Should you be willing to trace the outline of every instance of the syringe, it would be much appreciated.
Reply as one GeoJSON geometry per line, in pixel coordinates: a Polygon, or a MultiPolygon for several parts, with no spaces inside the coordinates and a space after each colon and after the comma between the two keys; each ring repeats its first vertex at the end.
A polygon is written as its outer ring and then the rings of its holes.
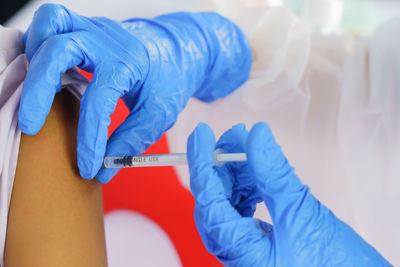
{"type": "MultiPolygon", "coordinates": [[[[187,157],[186,153],[173,153],[169,154],[142,155],[134,156],[108,156],[104,158],[103,168],[115,168],[138,167],[143,167],[166,166],[173,166],[187,164],[187,157]]],[[[215,165],[220,166],[227,162],[242,162],[247,161],[246,153],[218,153],[218,149],[214,154],[214,159],[215,165]]]]}

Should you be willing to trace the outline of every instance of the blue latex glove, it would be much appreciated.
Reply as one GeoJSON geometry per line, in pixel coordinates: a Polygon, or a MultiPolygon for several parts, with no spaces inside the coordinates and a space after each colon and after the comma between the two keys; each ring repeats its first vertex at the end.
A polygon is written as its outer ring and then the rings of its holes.
{"type": "Polygon", "coordinates": [[[192,95],[203,101],[211,101],[227,95],[248,79],[252,60],[250,46],[239,28],[225,18],[215,13],[176,13],[160,16],[153,19],[132,19],[123,23],[100,17],[89,18],[75,14],[63,6],[52,4],[45,4],[37,11],[29,28],[24,37],[25,51],[30,64],[22,92],[19,114],[19,127],[25,134],[36,134],[44,124],[55,94],[61,90],[60,75],[70,68],[77,66],[86,71],[94,73],[92,80],[81,101],[77,143],[78,165],[82,178],[93,178],[96,174],[99,181],[105,184],[117,173],[118,169],[100,169],[104,155],[135,155],[144,152],[146,148],[159,139],[165,131],[171,127],[192,95]],[[113,112],[120,96],[131,111],[124,123],[115,131],[107,142],[107,128],[110,123],[110,116],[113,112]]]}
{"type": "Polygon", "coordinates": [[[276,143],[268,126],[264,123],[258,123],[248,134],[243,124],[239,125],[226,132],[215,145],[213,131],[206,124],[200,124],[189,138],[187,151],[191,178],[191,189],[195,199],[195,219],[197,227],[208,251],[216,255],[220,261],[230,266],[380,266],[391,266],[379,253],[346,224],[340,220],[311,194],[308,187],[302,184],[287,161],[280,148],[276,143]],[[221,148],[227,152],[247,152],[248,163],[230,163],[220,167],[215,167],[213,161],[213,153],[216,148],[221,148]],[[265,222],[252,218],[256,202],[265,201],[272,218],[273,226],[265,222]]]}

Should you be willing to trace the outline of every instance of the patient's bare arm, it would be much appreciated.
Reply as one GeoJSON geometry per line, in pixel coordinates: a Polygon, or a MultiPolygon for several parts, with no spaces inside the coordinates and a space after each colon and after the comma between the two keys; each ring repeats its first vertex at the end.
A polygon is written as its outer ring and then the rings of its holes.
{"type": "Polygon", "coordinates": [[[103,266],[107,266],[103,221],[101,185],[96,181],[88,181],[79,177],[76,160],[76,135],[79,105],[78,101],[67,92],[62,92],[56,96],[54,104],[43,129],[36,135],[32,136],[22,135],[18,162],[9,213],[5,257],[5,266],[103,266]]]}

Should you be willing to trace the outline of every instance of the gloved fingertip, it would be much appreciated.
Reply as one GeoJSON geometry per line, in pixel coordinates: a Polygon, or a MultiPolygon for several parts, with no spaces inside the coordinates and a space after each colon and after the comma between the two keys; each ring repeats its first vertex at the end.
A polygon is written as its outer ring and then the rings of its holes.
{"type": "MultiPolygon", "coordinates": [[[[265,123],[261,122],[254,125],[249,134],[249,135],[247,142],[248,148],[248,153],[250,157],[250,158],[257,159],[257,157],[252,157],[252,155],[257,154],[259,154],[267,149],[268,145],[272,143],[272,144],[275,143],[272,133],[269,126],[265,123]]],[[[257,156],[261,156],[263,155],[259,155],[257,156]]]]}
{"type": "Polygon", "coordinates": [[[212,131],[211,127],[207,124],[203,122],[200,122],[195,129],[194,132],[203,132],[205,131],[212,132],[212,131]]]}
{"type": "Polygon", "coordinates": [[[22,117],[23,116],[19,115],[18,124],[20,130],[25,134],[29,135],[33,135],[37,134],[40,130],[44,124],[38,125],[38,123],[22,117]]]}
{"type": "Polygon", "coordinates": [[[211,128],[207,124],[203,123],[199,123],[191,135],[189,136],[187,146],[187,155],[189,167],[198,165],[200,162],[209,161],[211,160],[213,163],[213,153],[215,149],[215,140],[213,132],[211,128]]]}
{"type": "Polygon", "coordinates": [[[81,177],[87,179],[93,179],[98,172],[102,164],[102,160],[97,157],[96,156],[94,152],[88,153],[89,152],[83,150],[79,144],[79,137],[78,140],[78,148],[77,150],[78,166],[80,174],[81,177]]]}
{"type": "Polygon", "coordinates": [[[78,165],[80,176],[84,179],[90,180],[94,178],[94,175],[92,174],[93,173],[84,169],[81,169],[78,165]]]}
{"type": "Polygon", "coordinates": [[[228,130],[220,137],[217,143],[217,148],[221,148],[223,150],[227,152],[244,152],[246,142],[248,134],[248,132],[244,123],[239,123],[228,130]]]}
{"type": "Polygon", "coordinates": [[[213,133],[210,127],[205,123],[200,122],[196,127],[188,139],[188,151],[189,149],[192,154],[197,151],[199,148],[200,143],[205,142],[202,140],[206,139],[210,139],[212,135],[212,139],[213,137],[213,133]]]}
{"type": "Polygon", "coordinates": [[[246,124],[244,123],[239,123],[235,125],[232,127],[232,130],[237,131],[242,131],[240,132],[247,131],[246,126],[246,124]]]}
{"type": "Polygon", "coordinates": [[[240,123],[236,125],[232,127],[233,128],[226,133],[230,132],[231,138],[234,138],[236,141],[237,143],[239,140],[243,141],[247,141],[248,131],[245,124],[244,123],[240,123]]]}
{"type": "Polygon", "coordinates": [[[105,184],[112,180],[113,177],[118,173],[120,169],[105,168],[101,168],[98,173],[97,172],[96,178],[100,183],[105,184]]]}
{"type": "Polygon", "coordinates": [[[253,172],[256,178],[264,180],[263,176],[267,175],[270,170],[278,160],[282,158],[282,154],[279,146],[276,144],[273,136],[269,126],[265,123],[261,122],[254,125],[249,134],[247,142],[247,146],[246,151],[249,165],[253,172]]]}
{"type": "MultiPolygon", "coordinates": [[[[264,122],[260,122],[256,124],[255,124],[251,130],[253,136],[255,136],[258,141],[261,137],[261,139],[266,140],[266,139],[271,137],[272,135],[271,129],[270,129],[269,125],[264,122]]],[[[254,141],[254,138],[253,139],[254,141]]]]}
{"type": "Polygon", "coordinates": [[[18,125],[20,130],[25,134],[28,135],[36,135],[39,131],[40,130],[33,127],[29,126],[28,125],[23,123],[19,123],[18,125]]]}
{"type": "MultiPolygon", "coordinates": [[[[213,155],[215,148],[215,140],[213,132],[207,124],[200,122],[188,139],[187,152],[187,157],[190,173],[190,186],[192,193],[198,201],[206,202],[210,199],[214,198],[213,194],[206,189],[212,184],[216,184],[217,179],[214,175],[214,168],[213,170],[214,162],[213,155]],[[200,197],[201,194],[204,197],[200,197]]],[[[223,191],[222,184],[214,187],[214,190],[223,191]]]]}

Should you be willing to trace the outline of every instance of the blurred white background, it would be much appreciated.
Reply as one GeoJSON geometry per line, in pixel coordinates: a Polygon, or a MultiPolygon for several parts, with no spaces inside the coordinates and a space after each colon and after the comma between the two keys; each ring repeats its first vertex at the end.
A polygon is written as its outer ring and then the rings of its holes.
{"type": "MultiPolygon", "coordinates": [[[[63,4],[72,10],[83,15],[90,16],[104,16],[115,19],[122,20],[134,17],[153,17],[159,14],[176,11],[192,11],[199,10],[205,7],[223,5],[227,2],[240,2],[245,6],[259,5],[262,4],[274,6],[285,4],[296,14],[309,20],[314,27],[319,27],[314,24],[322,23],[331,28],[340,25],[344,27],[358,32],[362,34],[368,33],[376,26],[400,11],[400,1],[396,0],[284,0],[166,0],[162,1],[152,0],[141,1],[137,0],[124,0],[102,1],[89,0],[85,1],[73,0],[50,1],[53,2],[63,4]]],[[[18,13],[5,23],[5,26],[14,27],[24,30],[28,27],[34,12],[41,5],[49,1],[41,0],[35,0],[30,2],[18,12],[18,13]]]]}

